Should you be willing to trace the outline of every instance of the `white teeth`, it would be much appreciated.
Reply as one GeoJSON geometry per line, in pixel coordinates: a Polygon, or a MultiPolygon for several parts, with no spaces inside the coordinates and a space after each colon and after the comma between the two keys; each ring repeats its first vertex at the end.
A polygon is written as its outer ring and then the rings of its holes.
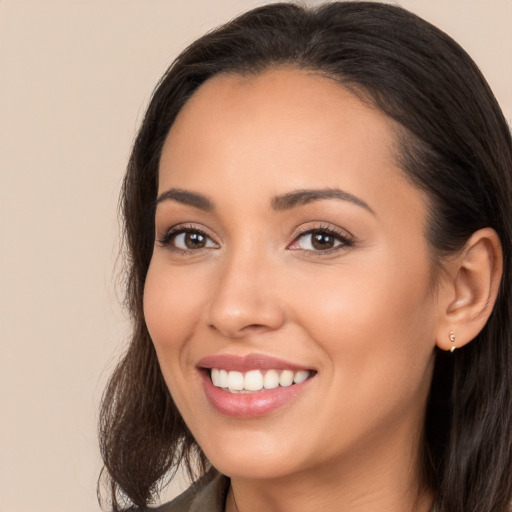
{"type": "Polygon", "coordinates": [[[279,377],[279,384],[284,387],[287,387],[293,384],[294,377],[294,373],[290,370],[284,370],[279,377]]]}
{"type": "Polygon", "coordinates": [[[244,373],[237,371],[229,371],[222,369],[212,368],[210,373],[212,382],[214,386],[236,393],[242,393],[255,392],[263,389],[273,389],[279,386],[286,387],[304,382],[310,376],[310,372],[306,370],[294,372],[290,370],[285,370],[281,371],[272,369],[263,372],[259,370],[252,370],[244,373]]]}
{"type": "Polygon", "coordinates": [[[265,374],[263,381],[263,385],[265,389],[273,389],[279,386],[279,376],[276,370],[268,370],[265,374]]]}
{"type": "Polygon", "coordinates": [[[219,387],[226,388],[228,387],[228,372],[225,370],[221,369],[219,372],[219,387]]]}
{"type": "Polygon", "coordinates": [[[240,391],[244,389],[244,377],[242,373],[237,371],[231,371],[229,372],[228,373],[228,389],[236,391],[240,391]]]}
{"type": "Polygon", "coordinates": [[[219,375],[221,370],[213,368],[211,371],[211,379],[213,384],[217,387],[222,387],[220,386],[220,382],[219,375]]]}
{"type": "Polygon", "coordinates": [[[244,379],[244,389],[251,391],[260,391],[263,387],[263,377],[262,373],[258,370],[254,370],[246,373],[244,379]]]}
{"type": "Polygon", "coordinates": [[[309,372],[307,371],[300,371],[295,373],[293,381],[294,383],[298,384],[305,381],[308,377],[309,376],[309,372]]]}

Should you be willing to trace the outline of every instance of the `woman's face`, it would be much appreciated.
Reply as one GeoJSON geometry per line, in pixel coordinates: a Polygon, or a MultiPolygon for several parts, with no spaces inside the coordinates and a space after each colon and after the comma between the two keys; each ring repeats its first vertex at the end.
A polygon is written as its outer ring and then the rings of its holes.
{"type": "Polygon", "coordinates": [[[417,450],[431,375],[436,330],[440,317],[433,285],[433,270],[425,237],[426,205],[423,195],[405,180],[395,161],[396,144],[391,121],[330,79],[290,69],[279,69],[255,77],[217,76],[205,83],[184,106],[166,139],[160,164],[155,247],[147,277],[144,301],[145,317],[168,388],[187,425],[214,466],[231,477],[272,478],[357,464],[380,457],[392,464],[411,459],[411,450],[417,450]]]}

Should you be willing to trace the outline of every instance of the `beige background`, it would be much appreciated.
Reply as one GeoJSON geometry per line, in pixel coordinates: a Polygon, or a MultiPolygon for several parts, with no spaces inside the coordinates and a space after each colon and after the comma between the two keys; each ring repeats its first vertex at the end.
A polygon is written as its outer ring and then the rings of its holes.
{"type": "MultiPolygon", "coordinates": [[[[100,465],[96,437],[96,412],[106,375],[122,349],[128,328],[116,298],[114,272],[117,249],[116,205],[119,187],[133,136],[153,86],[176,53],[199,34],[246,9],[265,2],[246,0],[0,0],[0,340],[0,512],[97,512],[95,484],[100,465]]],[[[405,0],[401,3],[446,30],[469,51],[489,79],[509,121],[512,117],[512,0],[405,0]]]]}

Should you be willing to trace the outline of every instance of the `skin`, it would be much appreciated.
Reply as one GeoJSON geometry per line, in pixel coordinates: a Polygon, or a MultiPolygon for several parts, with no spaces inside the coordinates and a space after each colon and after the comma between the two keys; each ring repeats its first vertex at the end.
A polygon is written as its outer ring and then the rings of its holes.
{"type": "Polygon", "coordinates": [[[234,510],[233,493],[240,511],[427,511],[433,501],[430,491],[422,487],[418,458],[424,410],[433,368],[433,353],[440,328],[447,333],[446,304],[454,301],[454,290],[438,275],[438,286],[433,286],[434,271],[425,234],[427,207],[424,195],[407,182],[396,162],[394,126],[389,119],[331,80],[293,69],[274,69],[256,77],[216,76],[204,84],[184,106],[165,141],[159,171],[159,196],[174,188],[207,196],[215,207],[207,211],[167,197],[158,203],[155,220],[157,240],[147,277],[144,301],[145,317],[166,382],[186,423],[214,466],[233,480],[226,511],[234,510]],[[296,399],[268,415],[243,420],[220,414],[206,398],[196,365],[200,358],[216,354],[260,354],[283,359],[317,371],[296,399]],[[299,189],[341,189],[368,205],[331,197],[277,211],[270,206],[273,198],[299,189]],[[300,230],[329,227],[352,239],[327,252],[313,248],[309,235],[299,236],[300,230]],[[182,249],[183,237],[161,243],[169,229],[180,225],[206,233],[208,242],[203,249],[182,249]]]}

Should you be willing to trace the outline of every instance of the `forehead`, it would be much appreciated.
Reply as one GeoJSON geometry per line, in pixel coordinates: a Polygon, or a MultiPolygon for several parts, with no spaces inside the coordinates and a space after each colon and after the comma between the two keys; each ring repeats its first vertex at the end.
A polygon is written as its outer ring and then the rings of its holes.
{"type": "Polygon", "coordinates": [[[363,102],[364,94],[356,94],[335,80],[314,72],[289,68],[275,68],[260,74],[243,75],[233,74],[219,74],[202,84],[184,105],[171,128],[168,138],[170,142],[178,136],[189,135],[188,130],[194,125],[194,137],[204,136],[213,143],[219,142],[225,131],[235,125],[240,139],[249,134],[261,137],[269,142],[275,139],[275,132],[287,133],[292,143],[292,136],[306,138],[317,144],[325,139],[326,131],[330,131],[334,138],[348,122],[352,127],[350,132],[343,133],[343,140],[339,139],[339,144],[357,137],[375,143],[377,139],[389,150],[394,142],[393,128],[395,123],[368,101],[363,102]]]}
{"type": "Polygon", "coordinates": [[[395,123],[378,110],[332,79],[310,72],[293,69],[273,69],[262,74],[247,76],[219,74],[203,84],[182,108],[166,139],[160,163],[159,193],[171,187],[189,188],[202,193],[222,191],[225,200],[229,191],[235,196],[247,198],[258,195],[279,194],[294,189],[335,187],[344,189],[369,203],[374,197],[387,198],[394,203],[401,193],[409,193],[411,189],[395,159],[397,149],[395,123]]]}

